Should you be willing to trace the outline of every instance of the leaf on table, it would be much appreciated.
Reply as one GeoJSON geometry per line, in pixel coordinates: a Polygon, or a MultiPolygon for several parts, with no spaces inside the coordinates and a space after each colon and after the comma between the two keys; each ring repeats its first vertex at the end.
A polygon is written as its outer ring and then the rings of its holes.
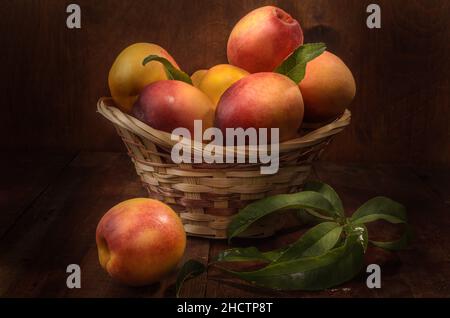
{"type": "Polygon", "coordinates": [[[235,276],[259,286],[279,290],[322,290],[339,285],[355,277],[360,271],[363,265],[364,247],[359,234],[353,233],[346,237],[345,244],[340,247],[331,250],[326,253],[319,256],[307,257],[300,258],[284,262],[275,263],[256,271],[246,272],[240,272],[225,270],[235,276]]]}
{"type": "Polygon", "coordinates": [[[310,229],[284,252],[280,256],[276,261],[277,263],[291,260],[302,257],[314,256],[318,256],[323,254],[334,248],[336,244],[340,239],[343,228],[337,222],[323,222],[310,229]]]}
{"type": "Polygon", "coordinates": [[[168,78],[168,79],[181,81],[189,84],[192,85],[192,81],[188,74],[174,67],[171,63],[171,62],[164,58],[157,55],[150,55],[144,59],[142,64],[145,66],[148,63],[152,61],[156,61],[161,63],[163,65],[168,78]]]}
{"type": "Polygon", "coordinates": [[[320,223],[324,221],[330,221],[334,220],[334,218],[322,216],[320,217],[312,214],[304,209],[299,209],[295,214],[300,223],[306,226],[307,225],[314,225],[320,223]]]}
{"type": "Polygon", "coordinates": [[[404,206],[397,202],[385,197],[380,196],[372,199],[368,201],[364,204],[354,213],[350,219],[350,223],[357,224],[367,223],[379,220],[384,220],[388,222],[396,224],[403,223],[407,222],[406,210],[404,206]]]}
{"type": "Polygon", "coordinates": [[[320,193],[329,201],[335,210],[340,216],[344,216],[344,208],[341,200],[339,196],[333,188],[327,184],[317,181],[311,181],[306,183],[304,187],[304,191],[312,191],[320,193]]]}
{"type": "Polygon", "coordinates": [[[179,297],[180,292],[184,282],[190,279],[194,278],[198,276],[206,271],[206,266],[203,264],[195,260],[188,260],[182,267],[179,272],[177,276],[176,285],[176,296],[179,297]]]}
{"type": "Polygon", "coordinates": [[[363,224],[355,224],[349,223],[351,224],[347,224],[345,228],[345,232],[349,235],[350,234],[354,234],[359,235],[359,238],[364,247],[364,253],[367,249],[369,240],[368,237],[368,232],[367,227],[363,224]]]}
{"type": "Polygon", "coordinates": [[[329,201],[320,193],[309,191],[298,192],[300,193],[288,194],[284,194],[272,196],[255,202],[248,205],[235,216],[233,218],[227,229],[227,233],[229,240],[245,231],[248,227],[269,214],[285,209],[310,209],[318,211],[329,216],[334,217],[335,213],[333,208],[329,201]]]}
{"type": "Polygon", "coordinates": [[[305,75],[306,67],[307,63],[323,53],[326,49],[326,45],[323,43],[311,43],[309,44],[305,44],[296,49],[282,64],[275,69],[275,72],[285,75],[293,80],[297,84],[301,82],[305,75]]]}
{"type": "Polygon", "coordinates": [[[248,262],[252,261],[271,262],[278,258],[281,254],[286,248],[276,250],[267,252],[263,252],[259,251],[256,247],[249,247],[247,248],[234,248],[225,250],[219,253],[215,260],[217,262],[248,262]]]}
{"type": "Polygon", "coordinates": [[[412,239],[412,231],[410,227],[411,226],[406,225],[405,230],[400,239],[393,241],[376,241],[370,240],[370,243],[377,247],[382,248],[388,250],[395,251],[404,249],[408,246],[412,239]]]}

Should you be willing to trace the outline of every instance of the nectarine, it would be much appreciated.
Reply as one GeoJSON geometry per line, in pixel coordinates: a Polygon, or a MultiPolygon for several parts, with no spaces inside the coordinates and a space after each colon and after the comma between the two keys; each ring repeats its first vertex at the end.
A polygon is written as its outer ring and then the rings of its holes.
{"type": "Polygon", "coordinates": [[[112,97],[122,111],[129,113],[143,88],[147,85],[156,81],[168,79],[163,65],[159,62],[155,61],[142,65],[143,60],[150,55],[157,55],[170,61],[174,67],[178,68],[178,65],[168,52],[158,45],[146,43],[136,43],[126,48],[118,55],[111,68],[109,73],[108,82],[112,97]]]}
{"type": "Polygon", "coordinates": [[[257,73],[246,76],[231,86],[222,96],[217,107],[216,112],[215,126],[220,129],[225,134],[227,128],[241,128],[245,129],[253,127],[257,129],[262,128],[279,128],[279,138],[281,142],[295,137],[302,122],[304,109],[302,96],[297,84],[284,75],[270,72],[265,73],[257,73]]]}
{"type": "Polygon", "coordinates": [[[199,85],[204,76],[204,75],[209,71],[205,69],[201,69],[196,71],[191,75],[191,78],[192,82],[195,87],[199,87],[199,85]]]}
{"type": "Polygon", "coordinates": [[[305,121],[312,122],[319,122],[328,120],[341,114],[352,101],[356,92],[356,86],[354,78],[350,70],[339,57],[325,50],[324,53],[311,61],[307,64],[305,76],[299,85],[304,100],[305,108],[305,121]]]}
{"type": "Polygon", "coordinates": [[[234,27],[230,35],[227,46],[227,54],[229,63],[244,69],[251,73],[262,72],[271,72],[278,66],[296,49],[303,44],[303,32],[298,21],[293,18],[282,9],[272,6],[266,6],[257,9],[244,16],[234,27]]]}
{"type": "Polygon", "coordinates": [[[135,117],[153,128],[171,133],[175,128],[187,128],[193,135],[194,131],[194,120],[202,120],[203,130],[212,127],[214,119],[214,106],[211,100],[202,92],[197,88],[184,82],[173,80],[163,80],[151,84],[145,87],[134,106],[132,112],[135,117]]]}
{"type": "Polygon", "coordinates": [[[227,64],[221,64],[215,66],[208,70],[202,79],[198,87],[202,91],[210,98],[216,106],[218,102],[223,93],[233,84],[245,76],[249,74],[248,72],[235,66],[227,64]]]}
{"type": "Polygon", "coordinates": [[[110,209],[101,219],[96,229],[96,240],[100,264],[113,278],[122,283],[133,286],[141,286],[157,282],[174,269],[183,256],[186,244],[186,235],[181,221],[175,212],[168,206],[158,201],[144,198],[138,198],[122,202],[110,209]]]}

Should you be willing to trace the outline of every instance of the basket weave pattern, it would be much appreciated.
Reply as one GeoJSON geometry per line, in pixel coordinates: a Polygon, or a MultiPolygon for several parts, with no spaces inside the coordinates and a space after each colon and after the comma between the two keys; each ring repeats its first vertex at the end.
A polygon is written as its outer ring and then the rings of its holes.
{"type": "MultiPolygon", "coordinates": [[[[170,205],[180,216],[184,224],[186,232],[191,235],[213,238],[226,238],[226,229],[232,216],[249,203],[274,194],[291,193],[300,191],[305,180],[309,175],[312,164],[320,155],[334,135],[342,131],[350,122],[351,115],[348,110],[339,118],[332,122],[316,129],[309,129],[300,137],[280,144],[279,153],[279,171],[272,175],[264,175],[260,173],[260,164],[206,164],[177,164],[172,161],[170,155],[172,147],[178,141],[173,141],[170,134],[154,129],[117,109],[110,98],[100,98],[97,107],[99,112],[114,124],[128,151],[130,157],[150,197],[160,200],[170,205]]],[[[286,221],[279,217],[272,217],[252,228],[245,235],[256,237],[270,236],[277,230],[284,227],[286,221]]],[[[193,146],[192,153],[203,150],[198,144],[193,146]]]]}

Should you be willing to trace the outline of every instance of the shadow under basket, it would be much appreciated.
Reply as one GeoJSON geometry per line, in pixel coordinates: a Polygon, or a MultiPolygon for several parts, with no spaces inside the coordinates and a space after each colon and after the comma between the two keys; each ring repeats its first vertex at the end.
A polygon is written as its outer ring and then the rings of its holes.
{"type": "MultiPolygon", "coordinates": [[[[226,238],[226,229],[232,217],[241,209],[253,201],[277,194],[293,193],[301,191],[304,181],[309,175],[313,162],[317,160],[334,135],[339,134],[350,122],[351,114],[348,109],[338,118],[327,124],[309,126],[303,125],[300,137],[279,144],[279,171],[275,174],[261,174],[261,164],[248,164],[249,149],[231,149],[234,155],[240,154],[245,156],[247,163],[179,164],[173,162],[170,155],[172,147],[180,141],[171,139],[171,134],[154,129],[133,117],[124,113],[115,107],[111,98],[101,98],[98,102],[98,112],[112,122],[128,150],[129,155],[150,197],[164,202],[173,208],[180,216],[188,235],[221,239],[226,238]]],[[[250,237],[265,237],[273,235],[276,231],[291,223],[291,218],[283,213],[262,220],[250,228],[243,236],[250,237]]],[[[192,142],[190,154],[202,153],[204,145],[192,142]]]]}

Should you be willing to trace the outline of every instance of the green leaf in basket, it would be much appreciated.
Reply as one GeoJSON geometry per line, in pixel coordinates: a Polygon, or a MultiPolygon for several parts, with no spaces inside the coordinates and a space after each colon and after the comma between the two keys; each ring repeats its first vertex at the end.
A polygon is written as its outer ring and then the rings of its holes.
{"type": "Polygon", "coordinates": [[[372,222],[378,220],[384,220],[388,222],[396,224],[403,223],[407,222],[406,210],[404,206],[399,203],[392,200],[386,197],[375,197],[364,204],[354,213],[350,219],[351,223],[355,224],[359,224],[372,222]]]}
{"type": "Polygon", "coordinates": [[[307,63],[323,53],[326,49],[326,45],[323,43],[313,43],[309,44],[305,44],[296,49],[281,65],[276,68],[275,72],[285,75],[290,78],[296,83],[300,83],[303,79],[305,75],[306,67],[307,63]]]}
{"type": "Polygon", "coordinates": [[[276,263],[283,262],[302,257],[314,256],[318,256],[323,254],[334,248],[336,244],[340,239],[343,228],[340,224],[333,222],[323,222],[310,229],[299,239],[281,254],[279,258],[275,260],[276,263]]]}
{"type": "Polygon", "coordinates": [[[339,196],[332,187],[327,184],[317,181],[311,181],[306,183],[304,187],[304,191],[312,191],[320,193],[329,201],[335,210],[340,216],[344,217],[344,208],[341,200],[339,196]]]}
{"type": "Polygon", "coordinates": [[[195,260],[188,260],[182,267],[179,272],[177,276],[176,285],[176,296],[179,297],[180,292],[183,285],[186,280],[194,278],[200,275],[206,271],[206,266],[203,264],[195,260]]]}
{"type": "Polygon", "coordinates": [[[262,252],[257,249],[258,248],[252,247],[246,248],[234,248],[223,251],[216,257],[215,262],[245,262],[254,261],[267,262],[269,263],[279,258],[283,252],[287,249],[284,248],[267,252],[262,252]]]}
{"type": "Polygon", "coordinates": [[[144,66],[148,63],[152,61],[158,61],[164,66],[168,79],[181,81],[189,84],[192,85],[192,81],[188,74],[176,68],[166,59],[157,55],[149,55],[144,59],[142,63],[144,66]]]}
{"type": "Polygon", "coordinates": [[[393,241],[389,241],[385,242],[377,241],[370,240],[370,243],[380,248],[382,248],[388,250],[395,251],[405,249],[409,244],[412,238],[412,231],[410,227],[407,224],[404,232],[400,239],[393,241]]]}
{"type": "Polygon", "coordinates": [[[319,256],[304,257],[288,261],[275,263],[258,270],[249,272],[239,272],[222,269],[235,276],[259,286],[279,290],[322,290],[339,285],[355,277],[360,271],[363,265],[364,245],[361,241],[361,235],[356,233],[351,233],[346,239],[344,244],[319,256]]]}
{"type": "Polygon", "coordinates": [[[303,209],[314,210],[331,217],[335,217],[336,213],[328,200],[320,193],[309,191],[304,191],[298,193],[277,195],[263,199],[248,205],[237,214],[231,221],[227,229],[227,233],[229,240],[245,231],[248,227],[269,214],[285,209],[303,209]]]}

